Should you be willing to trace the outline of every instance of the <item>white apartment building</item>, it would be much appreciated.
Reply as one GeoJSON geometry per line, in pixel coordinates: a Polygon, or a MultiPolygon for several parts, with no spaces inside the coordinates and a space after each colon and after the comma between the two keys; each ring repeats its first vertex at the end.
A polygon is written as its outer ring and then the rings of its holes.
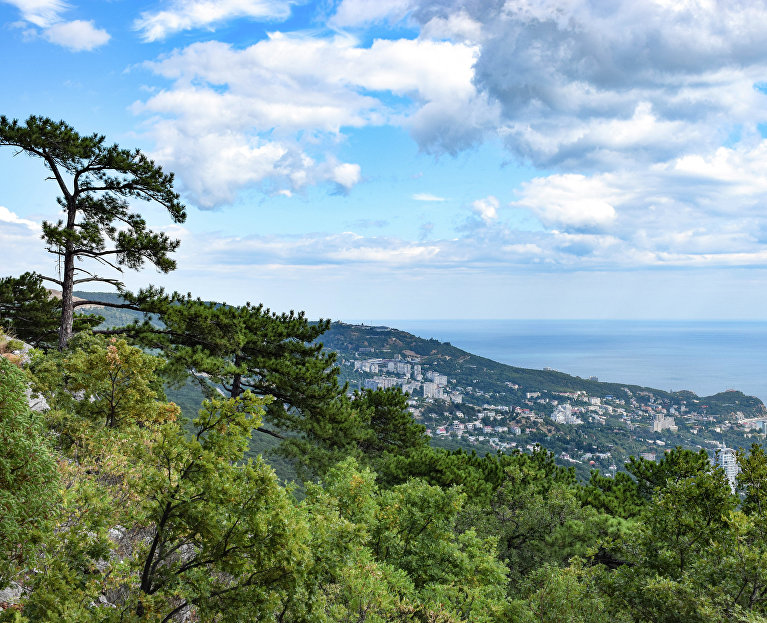
{"type": "Polygon", "coordinates": [[[735,491],[737,474],[740,472],[740,468],[737,462],[736,453],[733,449],[721,446],[717,453],[715,461],[724,471],[733,493],[735,491]]]}

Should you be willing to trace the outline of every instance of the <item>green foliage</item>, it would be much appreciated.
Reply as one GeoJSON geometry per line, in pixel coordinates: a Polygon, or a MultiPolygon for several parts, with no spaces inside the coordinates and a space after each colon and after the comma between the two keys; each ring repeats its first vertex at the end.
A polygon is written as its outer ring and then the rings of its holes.
{"type": "Polygon", "coordinates": [[[555,465],[552,454],[539,447],[531,454],[526,454],[516,451],[509,454],[498,453],[481,456],[461,450],[449,451],[425,446],[412,449],[402,454],[391,455],[380,466],[379,480],[388,485],[402,483],[413,477],[420,478],[432,484],[444,487],[460,485],[470,501],[482,504],[488,504],[493,494],[506,480],[506,468],[517,466],[534,479],[548,478],[552,481],[572,485],[576,482],[574,472],[570,469],[555,465]]]}
{"type": "Polygon", "coordinates": [[[109,427],[117,427],[136,422],[154,422],[176,418],[179,409],[161,402],[164,397],[161,384],[154,371],[163,364],[161,360],[127,344],[123,339],[107,338],[82,334],[77,337],[71,349],[60,355],[53,354],[47,357],[38,357],[32,367],[37,379],[36,388],[42,391],[52,408],[71,413],[109,427]]]}
{"type": "Polygon", "coordinates": [[[721,539],[728,527],[728,515],[736,507],[736,499],[731,493],[730,487],[722,471],[717,469],[685,478],[671,480],[659,491],[643,516],[643,526],[646,531],[645,552],[645,563],[664,575],[679,577],[701,556],[705,556],[710,543],[721,539]]]}
{"type": "MultiPolygon", "coordinates": [[[[356,462],[350,459],[329,470],[322,487],[313,484],[307,490],[307,506],[315,516],[321,514],[331,519],[322,521],[326,525],[342,525],[345,543],[364,548],[362,568],[371,576],[364,581],[359,568],[351,574],[346,570],[348,585],[336,585],[333,594],[351,596],[360,590],[351,601],[353,608],[334,606],[334,611],[348,616],[374,604],[380,620],[414,620],[408,616],[434,616],[435,620],[480,621],[500,621],[507,570],[494,556],[494,539],[479,539],[473,531],[457,535],[453,527],[463,504],[463,495],[456,489],[441,489],[417,480],[386,490],[377,489],[372,471],[359,469],[356,462]]],[[[339,560],[337,556],[322,556],[325,561],[339,560]]],[[[335,540],[336,552],[342,542],[335,540]]]]}
{"type": "Polygon", "coordinates": [[[5,586],[19,568],[28,562],[28,557],[46,531],[50,514],[58,502],[56,468],[53,454],[47,442],[41,417],[29,409],[25,393],[25,377],[17,367],[0,357],[0,462],[0,587],[5,586]]]}
{"type": "Polygon", "coordinates": [[[657,491],[663,488],[671,480],[678,481],[682,479],[691,478],[708,470],[710,466],[707,452],[702,449],[697,453],[677,446],[663,455],[659,462],[651,461],[641,458],[631,457],[625,468],[637,480],[638,492],[643,498],[648,499],[657,491]]]}
{"type": "Polygon", "coordinates": [[[307,473],[322,473],[311,466],[328,465],[342,458],[353,445],[354,436],[349,429],[357,424],[348,421],[350,410],[344,387],[338,385],[334,354],[323,352],[322,344],[315,342],[329,326],[329,322],[310,323],[302,312],[277,314],[261,306],[246,305],[237,307],[208,302],[175,293],[171,296],[150,288],[135,294],[124,293],[131,304],[146,311],[147,318],[143,324],[137,323],[121,331],[131,336],[145,347],[161,350],[169,362],[164,371],[173,381],[184,382],[191,371],[210,392],[214,386],[221,386],[234,398],[248,390],[263,396],[269,395],[275,398],[267,408],[264,419],[270,433],[287,439],[280,452],[298,461],[307,473]],[[309,462],[307,452],[328,452],[327,460],[316,457],[309,462]]]}
{"type": "Polygon", "coordinates": [[[733,547],[737,540],[733,512],[737,502],[721,469],[698,464],[694,453],[672,457],[668,464],[655,472],[652,477],[658,485],[638,519],[624,535],[618,549],[624,563],[605,580],[606,591],[636,619],[659,621],[720,621],[726,612],[736,607],[739,597],[731,592],[735,583],[728,587],[723,580],[722,567],[733,564],[738,567],[743,561],[735,561],[733,547]]]}
{"type": "MultiPolygon", "coordinates": [[[[15,335],[36,348],[47,349],[57,346],[61,313],[61,300],[51,296],[47,289],[42,285],[43,277],[35,273],[25,272],[17,278],[11,277],[0,278],[0,326],[11,330],[15,335]]],[[[80,332],[96,326],[103,320],[99,315],[78,315],[74,317],[73,331],[80,332]]]]}
{"type": "Polygon", "coordinates": [[[390,455],[380,463],[379,480],[384,486],[392,486],[406,482],[411,478],[418,478],[436,486],[447,487],[459,485],[470,500],[479,500],[488,501],[496,487],[500,485],[503,475],[503,470],[498,461],[492,454],[482,458],[473,453],[469,454],[462,450],[450,451],[427,446],[412,449],[406,453],[390,455]]]}
{"type": "Polygon", "coordinates": [[[162,169],[138,150],[123,149],[116,145],[105,145],[105,137],[97,134],[82,136],[63,121],[56,122],[48,118],[30,116],[24,125],[0,116],[0,144],[19,148],[29,155],[42,159],[44,166],[56,177],[63,194],[59,204],[67,211],[73,205],[83,218],[76,229],[60,220],[57,224],[43,222],[44,241],[52,248],[70,247],[79,254],[96,256],[104,251],[108,238],[115,244],[114,254],[117,264],[138,270],[146,259],[165,272],[175,268],[175,262],[166,255],[179,245],[162,233],[154,233],[147,229],[145,220],[138,214],[130,212],[128,198],[157,202],[167,208],[175,222],[183,222],[185,218],[184,208],[179,201],[179,195],[172,190],[173,175],[163,173],[162,169]],[[73,186],[68,190],[61,178],[65,172],[74,177],[73,186]]]}
{"type": "Polygon", "coordinates": [[[192,608],[202,620],[229,621],[260,620],[273,612],[282,594],[294,593],[303,576],[308,559],[306,522],[263,460],[242,462],[252,428],[258,424],[264,401],[247,392],[239,398],[207,401],[194,423],[194,436],[190,436],[174,421],[133,426],[136,418],[125,419],[122,428],[103,427],[81,419],[84,425],[71,434],[78,438],[65,449],[69,459],[62,467],[67,492],[57,518],[57,527],[37,561],[40,570],[30,581],[31,592],[23,611],[33,621],[167,621],[192,608]],[[103,609],[90,605],[107,599],[113,606],[103,609]]]}
{"type": "Polygon", "coordinates": [[[1,573],[22,579],[26,592],[22,610],[0,613],[0,621],[102,623],[188,620],[310,622],[547,622],[608,623],[763,621],[767,613],[767,455],[759,445],[739,454],[741,506],[721,471],[710,464],[705,454],[673,449],[657,463],[631,459],[625,473],[609,479],[595,472],[585,486],[547,450],[484,455],[430,448],[423,427],[410,418],[405,395],[398,390],[366,391],[348,397],[315,341],[326,327],[309,323],[300,314],[276,315],[257,306],[224,307],[149,289],[130,303],[157,315],[124,330],[143,347],[162,348],[169,360],[150,355],[120,338],[79,334],[62,352],[34,353],[31,369],[32,384],[50,400],[46,432],[23,403],[23,373],[0,358],[0,375],[21,382],[21,391],[5,391],[14,381],[0,382],[0,439],[12,448],[0,460],[0,503],[13,511],[0,517],[0,547],[8,550],[1,573]],[[279,451],[312,478],[299,494],[281,486],[272,469],[253,453],[253,430],[280,434],[279,451]],[[202,384],[212,393],[192,422],[178,422],[179,407],[165,401],[160,379],[191,369],[208,375],[183,402],[187,412],[198,406],[202,384]],[[26,467],[47,456],[24,482],[12,480],[25,469],[11,462],[23,456],[26,467]],[[219,396],[216,385],[226,385],[232,397],[219,396]],[[16,419],[3,419],[8,404],[16,419]]]}
{"type": "Polygon", "coordinates": [[[322,475],[337,462],[351,456],[379,471],[386,470],[389,462],[410,453],[429,449],[424,427],[414,422],[407,408],[407,396],[397,389],[357,392],[351,401],[345,396],[338,396],[330,402],[320,405],[301,422],[301,428],[294,431],[300,435],[285,440],[278,451],[282,455],[295,461],[302,473],[322,475]]]}
{"type": "Polygon", "coordinates": [[[92,270],[74,266],[85,260],[120,271],[125,267],[137,271],[148,261],[164,273],[175,269],[176,263],[169,255],[178,247],[179,241],[171,239],[163,232],[154,232],[147,227],[146,220],[138,213],[131,211],[131,201],[140,200],[157,203],[167,209],[174,222],[179,223],[186,219],[185,210],[173,188],[173,175],[164,173],[160,167],[138,150],[130,150],[105,144],[105,137],[97,134],[82,136],[63,121],[56,122],[44,117],[30,116],[24,125],[0,115],[0,146],[10,146],[42,161],[61,192],[58,202],[66,217],[55,222],[42,221],[43,238],[49,251],[64,261],[62,278],[44,277],[62,288],[62,312],[58,346],[63,349],[73,333],[73,289],[76,284],[97,281],[120,285],[117,280],[97,276],[92,270]],[[76,272],[86,275],[76,279],[76,272]]]}
{"type": "Polygon", "coordinates": [[[517,455],[517,461],[506,464],[504,481],[496,490],[488,504],[480,503],[467,507],[460,524],[474,527],[482,534],[491,535],[498,540],[498,556],[510,569],[509,592],[519,596],[529,575],[545,565],[563,567],[575,556],[586,557],[593,553],[602,539],[609,538],[619,532],[619,524],[588,506],[583,506],[579,498],[580,488],[574,480],[572,472],[556,467],[550,454],[541,450],[531,456],[517,455]]]}
{"type": "Polygon", "coordinates": [[[600,589],[604,571],[597,567],[586,567],[581,560],[577,559],[569,566],[564,568],[551,565],[545,565],[535,570],[526,582],[525,591],[528,595],[527,599],[513,602],[514,620],[519,622],[554,623],[566,622],[571,623],[611,623],[628,622],[632,620],[629,616],[614,607],[610,601],[600,589]]]}
{"type": "Polygon", "coordinates": [[[139,498],[134,521],[148,528],[149,538],[136,548],[132,561],[139,574],[139,590],[127,603],[140,617],[150,612],[166,617],[193,604],[204,620],[236,621],[261,619],[275,607],[277,590],[290,591],[300,576],[307,553],[302,543],[306,528],[271,470],[261,461],[241,463],[252,429],[257,427],[263,401],[248,393],[237,399],[207,401],[194,423],[196,434],[190,439],[174,424],[165,424],[143,461],[141,474],[135,474],[133,487],[139,498]]]}
{"type": "Polygon", "coordinates": [[[331,402],[320,406],[317,410],[306,414],[301,423],[301,429],[292,429],[292,435],[284,439],[274,452],[293,463],[299,476],[304,480],[324,475],[334,465],[348,456],[364,460],[358,443],[369,436],[364,421],[346,396],[339,396],[331,402]]]}
{"type": "Polygon", "coordinates": [[[355,394],[353,407],[361,416],[369,430],[368,436],[359,443],[362,451],[368,458],[379,457],[384,453],[403,454],[413,449],[422,448],[428,445],[428,438],[425,434],[425,427],[416,423],[408,409],[407,396],[398,387],[382,390],[364,390],[355,394]]]}
{"type": "Polygon", "coordinates": [[[749,453],[739,451],[737,455],[738,464],[741,470],[737,477],[738,489],[743,495],[742,510],[747,514],[762,518],[767,522],[767,454],[762,446],[753,443],[749,453]]]}
{"type": "Polygon", "coordinates": [[[636,517],[641,511],[647,501],[640,493],[639,483],[626,472],[617,472],[614,477],[602,476],[597,470],[593,470],[588,484],[578,492],[582,502],[589,505],[598,510],[617,517],[626,518],[636,517]]]}

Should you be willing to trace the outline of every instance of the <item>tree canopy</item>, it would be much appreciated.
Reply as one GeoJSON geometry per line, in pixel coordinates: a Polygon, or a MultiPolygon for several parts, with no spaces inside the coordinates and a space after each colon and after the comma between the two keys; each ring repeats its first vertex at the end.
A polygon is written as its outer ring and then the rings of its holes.
{"type": "Polygon", "coordinates": [[[106,280],[74,261],[88,260],[116,268],[139,268],[147,261],[169,271],[177,242],[148,230],[143,217],[129,210],[132,199],[161,203],[178,223],[185,217],[171,178],[140,153],[105,145],[103,136],[80,136],[65,124],[32,116],[24,126],[0,116],[0,142],[42,159],[60,188],[66,220],[42,225],[49,250],[64,259],[63,291],[62,303],[52,300],[36,274],[0,280],[0,321],[45,349],[24,355],[7,352],[21,346],[0,335],[0,492],[0,589],[13,586],[19,603],[0,602],[0,623],[152,623],[270,621],[277,623],[569,623],[765,623],[767,619],[767,455],[760,444],[738,454],[737,491],[704,452],[673,448],[656,461],[632,458],[613,479],[594,472],[585,484],[543,447],[487,455],[435,449],[408,410],[407,395],[396,389],[348,393],[338,382],[337,359],[318,342],[330,322],[311,323],[303,313],[276,314],[260,305],[230,306],[148,288],[111,305],[145,312],[145,320],[126,326],[71,334],[99,319],[74,319],[73,284],[106,280]],[[279,452],[293,460],[300,483],[284,485],[263,457],[249,455],[254,429],[280,438],[279,452]],[[190,376],[208,391],[195,416],[187,420],[163,392],[170,382],[189,382],[190,376]],[[48,401],[45,413],[31,412],[26,395],[40,392],[48,401]]]}
{"type": "Polygon", "coordinates": [[[59,347],[63,348],[73,334],[74,301],[71,296],[75,285],[92,282],[103,282],[120,286],[118,279],[98,275],[95,271],[99,266],[122,272],[123,268],[138,270],[148,261],[164,273],[175,269],[176,265],[170,254],[177,249],[179,242],[164,233],[150,230],[144,217],[132,209],[132,202],[139,200],[158,204],[166,209],[175,223],[185,222],[185,209],[173,187],[173,174],[165,172],[138,149],[131,150],[107,144],[104,136],[99,134],[81,135],[65,122],[32,115],[23,124],[0,115],[0,146],[15,147],[23,153],[41,160],[61,194],[57,201],[65,216],[56,222],[46,221],[42,223],[43,236],[48,251],[60,259],[62,266],[60,274],[55,276],[45,275],[44,279],[58,285],[62,292],[59,347]]]}
{"type": "MultiPolygon", "coordinates": [[[[61,318],[61,299],[52,295],[43,285],[43,277],[35,273],[25,272],[17,278],[11,277],[0,278],[0,325],[34,347],[47,350],[58,346],[61,318]]],[[[97,315],[75,314],[73,320],[73,333],[96,327],[103,319],[97,315]]]]}

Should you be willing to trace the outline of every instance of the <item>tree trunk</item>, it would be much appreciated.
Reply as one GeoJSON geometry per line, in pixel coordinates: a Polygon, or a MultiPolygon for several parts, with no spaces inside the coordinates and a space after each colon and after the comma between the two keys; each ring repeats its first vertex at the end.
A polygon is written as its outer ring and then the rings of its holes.
{"type": "MultiPolygon", "coordinates": [[[[74,305],[73,297],[74,279],[74,271],[75,273],[73,246],[71,240],[67,240],[64,255],[64,272],[62,280],[62,308],[61,323],[59,331],[59,342],[58,346],[59,350],[63,350],[73,335],[73,327],[74,305]]],[[[74,230],[76,215],[76,207],[73,201],[69,201],[67,224],[66,229],[70,231],[74,230]]]]}
{"type": "Polygon", "coordinates": [[[73,302],[74,260],[73,256],[68,253],[65,255],[64,272],[62,283],[62,308],[61,323],[59,333],[59,350],[63,350],[73,335],[73,317],[74,313],[73,302]]]}
{"type": "MultiPolygon", "coordinates": [[[[238,372],[233,375],[232,383],[232,387],[230,393],[230,398],[236,398],[240,396],[243,392],[242,385],[242,375],[238,372]]],[[[238,367],[242,364],[242,359],[240,353],[236,353],[234,360],[234,366],[238,367]]]]}
{"type": "Polygon", "coordinates": [[[230,393],[230,398],[236,398],[240,396],[243,392],[242,388],[241,379],[242,378],[240,374],[236,374],[233,376],[232,387],[230,393]]]}

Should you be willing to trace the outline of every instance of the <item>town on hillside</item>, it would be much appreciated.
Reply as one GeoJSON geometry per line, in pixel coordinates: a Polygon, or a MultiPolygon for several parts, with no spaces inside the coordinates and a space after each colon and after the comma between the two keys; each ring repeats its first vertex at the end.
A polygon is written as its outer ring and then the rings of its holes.
{"type": "Polygon", "coordinates": [[[707,451],[712,460],[722,465],[733,483],[736,475],[735,449],[764,439],[767,432],[767,413],[762,402],[732,389],[704,399],[690,392],[666,392],[650,388],[599,382],[597,378],[581,379],[550,370],[534,371],[515,368],[477,357],[436,340],[424,340],[393,328],[335,323],[322,341],[338,353],[341,378],[349,384],[350,390],[398,388],[409,395],[408,404],[413,417],[424,426],[434,445],[488,452],[531,451],[538,444],[554,452],[559,464],[570,465],[585,479],[593,468],[608,476],[615,473],[631,455],[657,461],[664,452],[676,446],[707,451]]]}

